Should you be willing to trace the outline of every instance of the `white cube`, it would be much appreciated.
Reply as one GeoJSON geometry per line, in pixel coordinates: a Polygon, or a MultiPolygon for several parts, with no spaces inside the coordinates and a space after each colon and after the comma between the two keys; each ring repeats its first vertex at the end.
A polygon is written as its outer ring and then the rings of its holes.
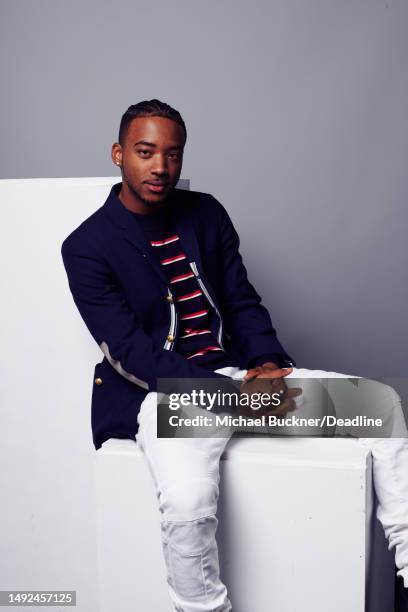
{"type": "MultiPolygon", "coordinates": [[[[231,439],[220,463],[221,482],[218,513],[219,525],[217,534],[222,578],[227,585],[234,612],[383,612],[393,609],[393,557],[388,553],[382,529],[374,518],[375,502],[372,487],[371,452],[353,439],[310,439],[257,436],[231,439]]],[[[171,610],[161,545],[158,504],[152,479],[143,455],[133,440],[109,439],[95,454],[101,612],[133,611],[166,612],[171,610]]]]}

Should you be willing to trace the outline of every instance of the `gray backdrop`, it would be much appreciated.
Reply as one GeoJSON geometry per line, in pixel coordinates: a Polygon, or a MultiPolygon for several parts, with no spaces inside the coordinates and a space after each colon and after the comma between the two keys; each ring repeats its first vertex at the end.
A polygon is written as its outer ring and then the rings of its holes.
{"type": "Polygon", "coordinates": [[[93,176],[111,175],[110,146],[116,137],[120,116],[129,104],[157,96],[179,109],[187,123],[188,135],[183,176],[191,179],[191,188],[213,193],[227,208],[241,236],[242,251],[251,279],[269,309],[282,342],[300,365],[372,376],[406,376],[406,349],[408,337],[405,321],[407,282],[405,237],[407,228],[408,158],[408,3],[404,0],[342,2],[331,0],[194,1],[188,0],[145,2],[126,0],[121,2],[44,0],[1,0],[2,94],[1,174],[2,178],[93,176]]]}
{"type": "MultiPolygon", "coordinates": [[[[102,1],[95,0],[0,0],[1,123],[0,162],[1,178],[111,176],[110,145],[116,137],[120,116],[129,104],[157,96],[181,110],[189,130],[183,176],[191,179],[191,188],[213,193],[227,208],[242,238],[242,252],[251,278],[269,308],[283,344],[300,365],[373,376],[407,376],[405,316],[407,293],[406,249],[408,174],[408,2],[404,0],[245,0],[102,1]]],[[[89,402],[83,403],[80,389],[88,389],[95,358],[89,360],[89,371],[55,360],[54,370],[36,377],[33,406],[20,404],[4,418],[1,452],[3,469],[1,523],[5,525],[0,588],[77,588],[79,611],[96,612],[98,604],[93,457],[89,425],[89,402]],[[78,396],[70,411],[62,410],[61,403],[74,389],[78,396]],[[51,417],[46,409],[53,397],[57,403],[51,417]],[[47,402],[39,402],[37,388],[43,388],[47,402]]],[[[77,320],[74,303],[68,313],[57,309],[62,297],[57,285],[52,322],[35,319],[42,299],[36,290],[13,347],[1,353],[9,368],[15,363],[27,388],[41,367],[32,346],[26,351],[28,333],[35,324],[38,335],[44,328],[44,349],[55,355],[66,340],[64,321],[77,320]]],[[[15,272],[15,282],[7,286],[41,287],[41,276],[24,276],[24,246],[30,254],[29,230],[34,221],[24,202],[15,249],[19,256],[4,259],[3,282],[15,272]]],[[[19,301],[14,320],[2,328],[9,339],[25,307],[19,301]]],[[[57,254],[40,242],[30,261],[57,254]]],[[[15,214],[1,219],[7,228],[18,226],[15,214]]],[[[62,227],[51,214],[51,232],[62,227]]],[[[15,297],[13,290],[3,304],[3,311],[15,297]]],[[[61,260],[61,282],[69,292],[61,260]]]]}

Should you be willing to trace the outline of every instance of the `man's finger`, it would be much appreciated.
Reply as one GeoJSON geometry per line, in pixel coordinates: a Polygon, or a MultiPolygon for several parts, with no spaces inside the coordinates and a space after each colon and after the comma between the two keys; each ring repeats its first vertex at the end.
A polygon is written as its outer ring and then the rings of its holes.
{"type": "Polygon", "coordinates": [[[249,369],[243,379],[244,382],[247,382],[257,377],[260,372],[260,368],[253,368],[249,369]]]}
{"type": "Polygon", "coordinates": [[[253,368],[249,369],[243,379],[245,381],[251,380],[254,378],[282,378],[289,375],[293,370],[293,368],[277,368],[273,370],[267,368],[263,369],[262,367],[253,368]]]}

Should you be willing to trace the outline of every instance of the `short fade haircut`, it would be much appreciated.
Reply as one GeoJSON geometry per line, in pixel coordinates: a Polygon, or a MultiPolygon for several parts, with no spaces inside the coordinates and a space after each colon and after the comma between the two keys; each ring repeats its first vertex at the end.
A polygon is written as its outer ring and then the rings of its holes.
{"type": "Polygon", "coordinates": [[[121,119],[118,138],[119,144],[123,145],[125,140],[128,129],[133,120],[139,117],[157,116],[166,118],[174,121],[180,125],[183,129],[185,137],[185,143],[187,138],[187,132],[185,124],[179,112],[167,104],[156,99],[146,101],[142,101],[129,107],[123,115],[121,119]]]}

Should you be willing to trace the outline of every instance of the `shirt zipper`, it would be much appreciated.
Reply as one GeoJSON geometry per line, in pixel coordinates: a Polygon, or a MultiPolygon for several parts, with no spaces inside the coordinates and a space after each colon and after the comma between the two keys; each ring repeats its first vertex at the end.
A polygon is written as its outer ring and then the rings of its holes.
{"type": "Polygon", "coordinates": [[[190,262],[190,266],[203,292],[207,298],[209,302],[214,309],[220,321],[220,325],[218,335],[218,342],[222,350],[225,351],[222,341],[223,329],[223,324],[221,315],[210,296],[202,280],[199,275],[197,267],[195,261],[190,262]]]}
{"type": "Polygon", "coordinates": [[[175,342],[176,333],[177,325],[177,319],[176,308],[175,308],[173,296],[169,288],[168,289],[168,296],[172,297],[169,301],[170,311],[170,327],[168,335],[173,336],[174,340],[170,342],[166,337],[166,341],[164,345],[164,349],[169,350],[173,350],[175,342]]]}

